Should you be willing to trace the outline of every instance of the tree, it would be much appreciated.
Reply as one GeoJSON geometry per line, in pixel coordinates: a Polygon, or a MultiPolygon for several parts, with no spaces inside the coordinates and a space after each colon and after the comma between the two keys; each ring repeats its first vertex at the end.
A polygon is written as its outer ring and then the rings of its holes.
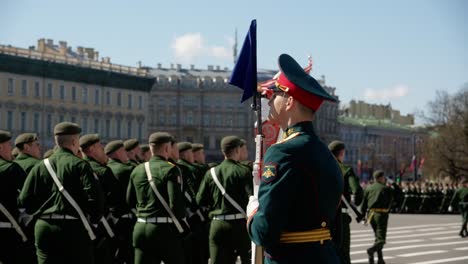
{"type": "Polygon", "coordinates": [[[436,99],[428,103],[428,115],[423,114],[423,118],[431,128],[432,132],[424,147],[427,156],[424,171],[439,176],[448,176],[455,180],[459,180],[464,177],[468,177],[468,82],[459,91],[452,95],[445,91],[438,91],[436,95],[436,99]]]}

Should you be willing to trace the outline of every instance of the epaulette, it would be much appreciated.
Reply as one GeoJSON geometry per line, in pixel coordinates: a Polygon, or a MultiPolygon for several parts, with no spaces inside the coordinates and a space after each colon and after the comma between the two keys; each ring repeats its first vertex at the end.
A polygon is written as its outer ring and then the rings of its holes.
{"type": "Polygon", "coordinates": [[[167,161],[167,163],[173,166],[177,166],[175,164],[169,161],[167,161]]]}
{"type": "Polygon", "coordinates": [[[283,139],[275,143],[276,144],[281,144],[285,142],[290,140],[291,139],[296,137],[302,134],[301,132],[298,132],[294,133],[283,139]]]}

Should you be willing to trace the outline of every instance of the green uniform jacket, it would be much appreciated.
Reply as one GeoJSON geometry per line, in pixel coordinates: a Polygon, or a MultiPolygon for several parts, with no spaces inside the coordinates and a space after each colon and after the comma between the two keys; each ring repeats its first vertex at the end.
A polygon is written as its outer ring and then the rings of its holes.
{"type": "MultiPolygon", "coordinates": [[[[351,200],[351,195],[352,193],[355,197],[355,205],[359,205],[362,201],[363,197],[363,190],[361,186],[360,185],[358,177],[356,176],[352,167],[347,165],[340,162],[339,161],[340,168],[342,172],[344,179],[344,190],[343,194],[346,199],[350,202],[351,200]]],[[[343,207],[346,208],[346,205],[342,204],[343,207]]]]}
{"type": "Polygon", "coordinates": [[[369,186],[365,189],[364,194],[363,202],[361,206],[361,211],[364,215],[368,209],[376,208],[383,209],[389,209],[393,199],[393,190],[389,187],[384,184],[376,182],[369,186]]]}
{"type": "MultiPolygon", "coordinates": [[[[99,191],[98,183],[94,178],[92,169],[89,163],[75,156],[70,150],[63,148],[59,148],[49,159],[52,166],[59,180],[83,211],[95,219],[99,219],[102,215],[104,206],[99,191]]],[[[21,205],[25,208],[27,213],[39,216],[45,214],[61,214],[79,217],[76,211],[70,204],[59,190],[45,166],[43,160],[39,164],[34,167],[28,175],[25,182],[19,198],[21,205]]]]}
{"type": "Polygon", "coordinates": [[[85,160],[88,161],[97,177],[104,195],[106,211],[113,213],[118,210],[119,202],[119,196],[118,198],[119,191],[119,187],[120,189],[119,183],[113,174],[111,169],[109,167],[102,165],[98,162],[90,157],[86,157],[85,160]]]}
{"type": "MultiPolygon", "coordinates": [[[[18,194],[22,187],[26,175],[19,165],[13,162],[7,161],[1,158],[0,159],[0,202],[9,212],[13,217],[17,218],[18,214],[18,207],[17,202],[18,194]]],[[[9,222],[9,220],[0,212],[0,222],[9,222]]]]}
{"type": "MultiPolygon", "coordinates": [[[[150,159],[150,168],[153,182],[154,182],[158,191],[167,203],[174,214],[179,219],[185,218],[185,207],[182,193],[180,190],[180,175],[178,169],[171,163],[159,156],[155,156],[150,159]]],[[[148,181],[144,165],[144,163],[136,167],[131,174],[127,192],[127,201],[130,206],[137,209],[137,217],[147,218],[148,217],[169,217],[169,215],[155,194],[148,181]]]]}
{"type": "Polygon", "coordinates": [[[195,192],[193,193],[197,193],[201,182],[205,173],[204,171],[203,174],[201,169],[200,171],[200,168],[194,164],[182,159],[180,159],[176,162],[179,164],[184,166],[188,168],[192,173],[193,180],[188,181],[188,183],[190,186],[190,188],[195,192]]]}
{"type": "MultiPolygon", "coordinates": [[[[221,164],[215,167],[216,174],[219,181],[231,198],[239,204],[241,208],[246,208],[249,196],[252,195],[252,186],[253,184],[252,177],[249,171],[243,167],[237,162],[226,158],[221,164]]],[[[201,183],[200,188],[197,194],[197,203],[201,206],[205,206],[209,207],[209,217],[211,218],[216,215],[235,214],[240,213],[223,195],[215,183],[209,170],[207,171],[201,183]]]]}
{"type": "Polygon", "coordinates": [[[26,174],[27,175],[31,170],[40,160],[33,157],[27,154],[21,153],[15,158],[14,162],[18,164],[24,170],[26,174]]]}
{"type": "MultiPolygon", "coordinates": [[[[282,249],[284,244],[279,243],[281,233],[287,231],[292,232],[319,229],[325,221],[327,227],[332,228],[343,190],[343,177],[337,162],[335,158],[328,148],[314,133],[312,122],[302,122],[288,128],[286,132],[287,138],[269,147],[265,154],[263,169],[259,191],[259,206],[257,211],[249,221],[248,231],[252,240],[258,245],[265,246],[267,253],[274,257],[278,254],[286,254],[282,249]]],[[[304,258],[304,263],[309,261],[309,256],[304,258]]],[[[311,254],[320,253],[312,249],[311,254]]],[[[299,244],[286,244],[291,247],[299,244]]],[[[327,255],[322,261],[328,260],[327,255]]]]}
{"type": "Polygon", "coordinates": [[[130,175],[134,168],[130,163],[125,164],[113,159],[109,159],[107,165],[111,170],[113,174],[117,180],[119,186],[118,191],[116,189],[116,204],[114,212],[114,217],[119,217],[122,215],[130,213],[131,209],[126,202],[126,194],[129,183],[130,175]]]}
{"type": "Polygon", "coordinates": [[[450,204],[453,208],[458,208],[463,217],[465,220],[468,216],[468,188],[466,187],[462,187],[458,189],[457,189],[453,196],[451,201],[450,204]]]}

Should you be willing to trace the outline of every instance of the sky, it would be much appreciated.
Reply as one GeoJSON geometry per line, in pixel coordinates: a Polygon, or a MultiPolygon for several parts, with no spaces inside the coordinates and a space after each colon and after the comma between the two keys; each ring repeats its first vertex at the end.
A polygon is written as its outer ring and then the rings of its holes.
{"type": "Polygon", "coordinates": [[[468,84],[468,0],[444,0],[341,1],[335,0],[325,1],[299,0],[295,1],[257,0],[216,1],[208,0],[190,1],[98,0],[62,1],[56,0],[0,0],[0,44],[26,48],[37,43],[40,38],[53,39],[55,43],[65,41],[74,49],[79,46],[96,48],[101,57],[110,57],[113,63],[137,67],[139,60],[145,66],[155,67],[158,63],[167,68],[172,64],[181,64],[184,69],[193,64],[195,68],[206,69],[210,64],[233,69],[233,48],[237,32],[238,51],[242,44],[252,19],[257,19],[257,67],[261,69],[278,70],[277,59],[282,52],[289,54],[305,67],[309,54],[314,62],[311,75],[318,79],[324,76],[328,86],[335,87],[342,105],[348,104],[350,100],[361,100],[375,104],[391,104],[393,109],[400,110],[403,115],[427,110],[427,103],[436,98],[436,91],[447,91],[452,95],[468,84]]]}

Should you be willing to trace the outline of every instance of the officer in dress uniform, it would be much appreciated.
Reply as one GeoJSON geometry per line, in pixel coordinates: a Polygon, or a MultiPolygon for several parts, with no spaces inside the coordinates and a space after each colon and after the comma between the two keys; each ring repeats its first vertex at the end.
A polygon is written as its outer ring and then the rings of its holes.
{"type": "Polygon", "coordinates": [[[122,140],[115,140],[107,143],[104,149],[105,154],[109,157],[107,165],[112,171],[113,174],[117,180],[120,189],[117,192],[117,203],[113,214],[117,219],[115,225],[115,229],[116,237],[115,241],[116,245],[115,261],[118,263],[134,263],[133,249],[131,244],[132,238],[132,231],[134,224],[134,216],[129,206],[126,202],[126,194],[129,182],[130,175],[134,168],[130,163],[122,140]]]}
{"type": "MultiPolygon", "coordinates": [[[[329,149],[333,154],[336,158],[338,162],[342,172],[344,181],[344,188],[343,197],[351,204],[359,205],[362,201],[363,195],[363,190],[359,183],[358,177],[356,176],[352,167],[343,163],[345,155],[345,144],[341,141],[336,140],[331,142],[328,146],[329,149]]],[[[348,213],[348,210],[353,210],[347,207],[343,202],[340,207],[341,213],[341,240],[339,244],[340,254],[343,259],[343,263],[351,263],[350,252],[350,241],[351,243],[350,224],[352,219],[348,213]]]]}
{"type": "Polygon", "coordinates": [[[151,179],[154,183],[155,187],[169,208],[166,208],[163,202],[156,194],[149,182],[145,163],[137,166],[131,175],[127,193],[127,201],[132,207],[136,207],[137,211],[137,221],[134,228],[133,235],[133,244],[135,251],[135,263],[159,263],[162,261],[167,264],[184,264],[184,253],[182,244],[182,240],[175,226],[174,220],[171,216],[167,209],[171,211],[175,218],[181,221],[185,216],[185,209],[182,192],[180,190],[180,183],[181,181],[179,171],[168,159],[172,150],[171,142],[173,139],[170,134],[163,132],[157,132],[150,135],[149,140],[152,157],[149,162],[149,169],[151,173],[151,179]]]}
{"type": "Polygon", "coordinates": [[[27,214],[32,214],[38,218],[35,225],[35,241],[38,263],[94,263],[93,246],[89,223],[86,219],[88,215],[94,223],[103,215],[103,202],[99,192],[98,183],[94,178],[92,169],[88,162],[78,158],[76,154],[79,148],[79,136],[81,129],[76,123],[62,122],[54,126],[55,142],[58,148],[47,161],[42,161],[31,170],[27,177],[19,198],[19,202],[26,210],[27,214]],[[68,197],[58,186],[53,177],[55,172],[58,180],[73,199],[73,204],[68,197]],[[50,163],[50,169],[45,166],[50,163]]]}
{"type": "MultiPolygon", "coordinates": [[[[13,162],[11,154],[12,149],[11,142],[11,134],[6,131],[0,130],[0,199],[0,203],[16,221],[18,218],[18,209],[17,200],[19,191],[22,187],[26,175],[19,165],[13,162]]],[[[14,228],[13,224],[1,210],[0,212],[0,244],[2,245],[0,248],[0,263],[20,263],[19,249],[21,245],[21,238],[14,228]]]]}
{"type": "Polygon", "coordinates": [[[278,59],[281,72],[276,82],[273,86],[274,92],[269,102],[270,108],[268,119],[282,128],[286,137],[282,140],[269,147],[265,154],[258,197],[258,202],[255,197],[251,197],[247,209],[248,219],[248,230],[253,243],[264,247],[265,263],[339,263],[337,251],[332,241],[331,232],[336,223],[335,219],[343,190],[343,177],[337,162],[327,147],[314,132],[312,121],[316,112],[324,100],[337,101],[334,97],[328,94],[315,79],[305,72],[293,58],[286,54],[282,54],[278,59]]]}
{"type": "Polygon", "coordinates": [[[18,156],[13,161],[20,165],[27,175],[31,169],[40,161],[41,157],[41,150],[37,135],[33,133],[23,133],[18,136],[15,140],[15,145],[19,152],[18,156]]]}
{"type": "Polygon", "coordinates": [[[367,187],[364,192],[363,202],[361,207],[361,211],[364,216],[367,212],[367,222],[371,224],[373,230],[375,235],[375,242],[367,251],[369,259],[369,263],[374,263],[374,253],[377,252],[378,258],[378,264],[384,264],[382,249],[386,241],[386,234],[390,208],[393,200],[393,192],[391,188],[386,185],[386,178],[382,170],[376,170],[373,175],[375,182],[367,187]]]}
{"type": "MultiPolygon", "coordinates": [[[[106,166],[107,162],[107,157],[104,152],[104,148],[101,143],[99,134],[87,134],[79,138],[80,147],[82,151],[84,160],[88,161],[91,166],[104,196],[105,204],[105,210],[104,214],[109,220],[117,218],[110,217],[118,205],[118,198],[119,184],[117,181],[110,168],[106,166]]],[[[96,242],[95,259],[97,263],[112,263],[114,251],[111,242],[112,236],[104,227],[102,221],[99,224],[99,236],[96,242]]],[[[111,231],[113,233],[112,228],[111,231]]]]}
{"type": "Polygon", "coordinates": [[[138,139],[133,138],[124,141],[124,147],[127,153],[127,155],[132,166],[136,167],[139,163],[138,159],[141,152],[138,139]]]}
{"type": "Polygon", "coordinates": [[[249,171],[239,164],[240,153],[240,149],[242,142],[240,138],[236,136],[226,136],[221,141],[221,149],[225,158],[222,163],[214,168],[215,175],[213,175],[212,169],[206,173],[201,183],[199,191],[197,194],[197,201],[200,206],[205,206],[209,207],[209,215],[212,219],[209,235],[210,258],[212,264],[217,264],[224,263],[231,264],[235,263],[239,254],[242,263],[250,263],[250,241],[245,227],[246,221],[246,215],[243,209],[246,207],[249,197],[252,193],[252,177],[249,171]],[[225,191],[224,195],[216,182],[218,182],[225,191]]]}
{"type": "Polygon", "coordinates": [[[460,213],[462,217],[462,222],[461,229],[459,233],[459,235],[463,238],[468,236],[467,224],[468,220],[468,180],[464,180],[460,185],[460,187],[454,194],[450,203],[450,206],[449,211],[451,212],[453,208],[459,207],[458,208],[460,213]]]}

